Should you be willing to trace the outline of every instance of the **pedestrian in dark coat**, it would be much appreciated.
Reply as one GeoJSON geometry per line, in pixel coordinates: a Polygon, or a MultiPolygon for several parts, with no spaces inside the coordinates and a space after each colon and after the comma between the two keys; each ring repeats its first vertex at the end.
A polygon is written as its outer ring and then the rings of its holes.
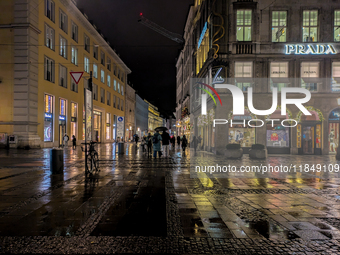
{"type": "Polygon", "coordinates": [[[73,134],[72,139],[72,148],[75,149],[76,149],[76,138],[73,134]]]}
{"type": "Polygon", "coordinates": [[[188,142],[185,135],[183,135],[182,142],[182,148],[184,154],[185,152],[185,150],[188,144],[188,142]]]}
{"type": "Polygon", "coordinates": [[[178,146],[180,146],[180,142],[181,142],[180,136],[177,136],[177,142],[178,146]]]}

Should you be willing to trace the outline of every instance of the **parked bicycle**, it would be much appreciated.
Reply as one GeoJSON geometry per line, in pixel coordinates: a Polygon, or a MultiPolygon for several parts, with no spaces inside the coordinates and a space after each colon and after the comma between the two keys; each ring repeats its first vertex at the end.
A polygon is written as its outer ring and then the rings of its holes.
{"type": "Polygon", "coordinates": [[[92,141],[89,143],[81,143],[85,145],[85,149],[82,147],[81,147],[83,152],[84,150],[87,155],[87,159],[85,165],[85,171],[86,177],[88,174],[93,175],[94,172],[99,172],[99,165],[98,152],[95,150],[94,145],[97,143],[92,141]]]}

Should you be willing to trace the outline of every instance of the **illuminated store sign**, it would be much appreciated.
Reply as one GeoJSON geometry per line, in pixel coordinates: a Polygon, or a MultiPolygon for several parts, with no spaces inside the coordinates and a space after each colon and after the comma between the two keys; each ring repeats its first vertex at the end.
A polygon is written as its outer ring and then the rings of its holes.
{"type": "Polygon", "coordinates": [[[45,118],[52,118],[52,114],[48,113],[45,113],[45,118]]]}
{"type": "Polygon", "coordinates": [[[336,54],[337,52],[332,44],[288,44],[286,45],[285,46],[285,53],[288,54],[336,54]]]}
{"type": "Polygon", "coordinates": [[[207,30],[207,22],[205,22],[205,24],[201,33],[198,43],[198,48],[199,48],[201,44],[205,34],[207,30]]]}
{"type": "Polygon", "coordinates": [[[59,120],[66,120],[66,116],[60,115],[59,118],[59,120]]]}

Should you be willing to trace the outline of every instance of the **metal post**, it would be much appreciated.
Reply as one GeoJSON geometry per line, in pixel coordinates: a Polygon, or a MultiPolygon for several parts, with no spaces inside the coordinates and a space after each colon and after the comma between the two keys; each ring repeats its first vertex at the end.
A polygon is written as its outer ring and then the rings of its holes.
{"type": "MultiPolygon", "coordinates": [[[[90,71],[90,77],[88,81],[88,88],[84,88],[84,95],[85,113],[85,166],[86,168],[87,158],[87,126],[87,110],[86,108],[87,104],[86,95],[86,91],[87,89],[91,91],[92,93],[92,71],[90,71]]],[[[91,138],[92,136],[92,126],[91,128],[91,138]]],[[[91,101],[93,100],[93,96],[91,96],[91,101]]],[[[91,106],[93,107],[93,102],[91,102],[91,106]]]]}

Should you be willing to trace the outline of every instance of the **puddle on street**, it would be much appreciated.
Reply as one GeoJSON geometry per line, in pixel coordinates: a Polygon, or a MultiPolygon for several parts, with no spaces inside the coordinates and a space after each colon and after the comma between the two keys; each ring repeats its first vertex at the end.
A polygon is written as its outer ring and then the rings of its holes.
{"type": "Polygon", "coordinates": [[[249,226],[251,230],[252,229],[256,231],[261,235],[266,238],[279,239],[286,239],[291,240],[299,237],[291,231],[285,230],[278,224],[274,223],[275,222],[264,220],[260,220],[262,221],[253,222],[249,222],[249,226]]]}

